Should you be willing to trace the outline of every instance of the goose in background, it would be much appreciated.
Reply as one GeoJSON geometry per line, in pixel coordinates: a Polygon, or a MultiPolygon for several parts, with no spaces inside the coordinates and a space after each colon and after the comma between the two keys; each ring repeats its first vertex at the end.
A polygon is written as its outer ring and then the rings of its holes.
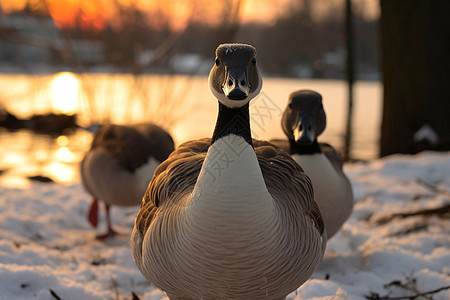
{"type": "Polygon", "coordinates": [[[212,138],[189,141],[181,145],[157,168],[143,199],[131,238],[131,249],[136,265],[148,281],[167,293],[170,299],[283,299],[309,279],[322,257],[326,246],[326,235],[319,209],[314,201],[311,182],[300,167],[287,152],[263,141],[253,140],[251,136],[249,112],[249,101],[260,92],[262,81],[256,62],[256,51],[253,46],[242,44],[221,44],[216,51],[216,59],[209,76],[209,87],[218,101],[218,117],[212,138]]]}
{"type": "Polygon", "coordinates": [[[104,201],[106,213],[107,231],[103,234],[97,235],[97,239],[105,239],[114,236],[118,233],[112,229],[110,210],[111,205],[122,206],[139,205],[155,170],[160,163],[165,160],[174,149],[174,143],[169,133],[153,123],[143,123],[129,126],[109,124],[102,125],[95,134],[90,150],[85,155],[80,165],[80,173],[83,186],[93,197],[93,201],[89,208],[87,216],[88,220],[95,228],[98,224],[98,200],[104,201]]]}
{"type": "Polygon", "coordinates": [[[318,138],[324,131],[326,127],[326,116],[322,101],[322,97],[319,93],[308,90],[300,90],[291,94],[286,108],[282,117],[282,128],[289,140],[270,140],[271,143],[289,152],[296,162],[300,164],[312,181],[314,193],[314,198],[320,209],[324,221],[328,240],[336,233],[351,214],[353,207],[353,194],[350,182],[343,171],[343,159],[331,145],[324,143],[318,143],[318,138]]]}

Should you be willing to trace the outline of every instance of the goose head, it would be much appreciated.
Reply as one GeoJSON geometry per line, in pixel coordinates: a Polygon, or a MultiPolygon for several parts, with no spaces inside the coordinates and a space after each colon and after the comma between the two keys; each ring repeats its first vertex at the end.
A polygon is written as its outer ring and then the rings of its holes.
{"type": "Polygon", "coordinates": [[[309,90],[301,90],[292,93],[289,98],[288,104],[284,112],[282,119],[282,128],[288,139],[302,145],[311,145],[325,129],[326,125],[326,116],[322,102],[322,97],[319,93],[309,90]]]}
{"type": "Polygon", "coordinates": [[[216,54],[215,63],[210,72],[209,77],[209,87],[215,97],[225,106],[231,108],[237,108],[242,107],[258,94],[262,86],[262,79],[257,66],[256,59],[256,50],[253,46],[244,44],[220,44],[216,50],[216,54]]]}

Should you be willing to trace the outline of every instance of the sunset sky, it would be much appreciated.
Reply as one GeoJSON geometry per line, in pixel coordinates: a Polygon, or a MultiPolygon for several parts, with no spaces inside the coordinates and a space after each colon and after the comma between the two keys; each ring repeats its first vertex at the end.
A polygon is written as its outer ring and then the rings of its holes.
{"type": "MultiPolygon", "coordinates": [[[[186,25],[190,17],[195,19],[213,23],[218,20],[217,13],[229,7],[229,3],[236,2],[236,0],[223,0],[219,1],[203,0],[192,0],[188,1],[182,0],[100,0],[96,1],[74,0],[0,0],[1,6],[4,12],[8,13],[23,8],[27,2],[36,3],[47,3],[50,13],[58,26],[70,26],[74,23],[78,12],[82,12],[81,23],[88,29],[102,29],[105,23],[111,20],[114,22],[114,16],[118,13],[117,8],[118,4],[125,6],[133,4],[150,16],[169,16],[169,22],[172,28],[181,29],[186,25]]],[[[293,0],[279,0],[275,1],[267,0],[241,0],[242,5],[239,19],[243,22],[255,21],[267,23],[271,23],[281,14],[288,9],[293,0]]],[[[353,0],[356,7],[361,7],[369,17],[377,16],[378,12],[378,0],[353,0]]],[[[329,1],[316,2],[316,14],[320,16],[320,11],[330,5],[345,1],[341,0],[327,0],[329,1]]]]}

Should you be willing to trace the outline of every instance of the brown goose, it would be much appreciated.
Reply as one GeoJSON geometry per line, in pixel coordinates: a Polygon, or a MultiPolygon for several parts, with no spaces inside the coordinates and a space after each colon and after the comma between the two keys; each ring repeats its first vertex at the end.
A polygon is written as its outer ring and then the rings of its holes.
{"type": "Polygon", "coordinates": [[[96,237],[100,239],[112,237],[117,233],[112,228],[109,210],[111,205],[124,206],[138,205],[142,199],[148,184],[155,170],[160,163],[167,158],[174,149],[174,143],[170,135],[159,126],[149,123],[143,123],[130,126],[108,124],[101,126],[95,135],[90,149],[85,155],[80,165],[80,172],[83,186],[94,198],[88,213],[88,220],[95,228],[98,223],[98,200],[102,200],[105,204],[106,212],[107,232],[96,237]]]}
{"type": "Polygon", "coordinates": [[[343,164],[342,158],[332,146],[324,143],[318,143],[318,138],[325,129],[326,125],[326,115],[323,106],[322,97],[319,93],[308,90],[300,90],[291,94],[282,118],[282,127],[289,141],[274,140],[270,142],[290,152],[293,158],[300,164],[312,181],[315,196],[314,199],[318,204],[324,220],[328,240],[339,230],[350,215],[353,208],[353,195],[350,182],[342,170],[343,164]]]}
{"type": "Polygon", "coordinates": [[[217,121],[212,139],[195,140],[183,144],[168,157],[157,169],[144,197],[131,238],[131,247],[134,261],[144,276],[153,284],[167,293],[171,299],[283,299],[307,280],[315,269],[323,254],[326,244],[326,235],[320,213],[314,200],[311,182],[299,166],[288,153],[265,142],[252,140],[249,117],[249,101],[259,93],[262,83],[256,62],[256,50],[252,46],[241,44],[224,44],[217,47],[215,64],[210,72],[209,87],[218,100],[219,109],[217,121]]]}

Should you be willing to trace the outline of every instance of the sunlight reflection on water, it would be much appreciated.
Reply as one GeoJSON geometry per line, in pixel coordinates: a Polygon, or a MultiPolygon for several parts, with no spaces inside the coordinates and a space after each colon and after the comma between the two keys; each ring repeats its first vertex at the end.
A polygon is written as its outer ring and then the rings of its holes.
{"type": "Polygon", "coordinates": [[[28,176],[41,175],[49,177],[57,182],[70,184],[79,181],[78,166],[86,149],[91,145],[92,134],[84,130],[77,130],[73,135],[65,136],[68,140],[67,145],[62,147],[58,145],[57,140],[63,136],[56,138],[47,135],[37,134],[27,130],[20,130],[11,132],[0,128],[0,139],[1,143],[0,152],[0,170],[5,171],[0,178],[0,185],[15,187],[28,187],[31,182],[25,178],[28,176]]]}
{"type": "Polygon", "coordinates": [[[55,75],[51,83],[51,88],[52,106],[58,111],[62,113],[68,114],[72,114],[78,111],[79,85],[78,79],[75,74],[68,72],[63,72],[55,75]]]}
{"type": "MultiPolygon", "coordinates": [[[[0,75],[0,88],[5,92],[0,100],[6,109],[22,118],[28,117],[34,113],[67,112],[77,107],[78,123],[83,126],[109,121],[120,123],[132,123],[144,121],[154,121],[171,132],[177,145],[187,140],[211,136],[217,114],[217,102],[209,90],[206,76],[158,76],[154,75],[136,76],[120,74],[78,74],[74,83],[74,75],[63,73],[57,77],[51,76],[0,75]],[[64,78],[59,87],[67,93],[67,105],[54,100],[55,94],[55,78],[64,78]],[[75,99],[76,105],[69,103],[75,99]]],[[[23,177],[39,174],[48,176],[60,183],[70,183],[79,181],[78,165],[92,140],[92,133],[82,129],[77,130],[72,134],[53,137],[42,135],[37,135],[25,130],[10,132],[0,129],[0,170],[7,170],[0,178],[0,185],[26,186],[30,183],[23,177]]],[[[313,89],[322,94],[327,115],[327,128],[321,139],[340,149],[343,144],[343,135],[345,126],[347,89],[344,81],[320,80],[307,80],[276,78],[265,78],[261,94],[250,103],[252,133],[255,138],[263,139],[284,138],[279,122],[290,93],[299,89],[313,89]]],[[[358,82],[355,86],[353,153],[353,157],[363,159],[372,159],[377,157],[381,111],[381,100],[382,86],[377,82],[358,82]]]]}

